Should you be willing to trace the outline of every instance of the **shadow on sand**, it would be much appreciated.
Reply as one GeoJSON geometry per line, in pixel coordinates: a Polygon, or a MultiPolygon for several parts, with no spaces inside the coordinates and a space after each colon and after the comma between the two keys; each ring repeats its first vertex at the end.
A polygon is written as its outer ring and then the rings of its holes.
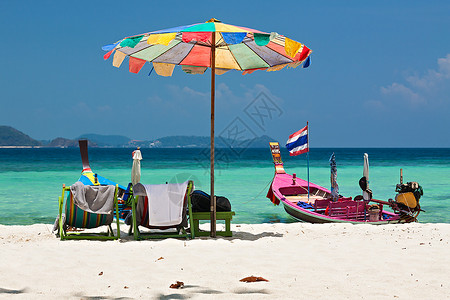
{"type": "MultiPolygon", "coordinates": [[[[181,293],[161,294],[155,298],[161,300],[180,299],[188,299],[200,294],[209,295],[214,296],[212,295],[217,295],[227,293],[227,292],[204,288],[197,286],[184,286],[183,290],[190,288],[195,288],[195,290],[189,291],[184,292],[186,293],[181,293]]],[[[237,295],[254,294],[263,294],[268,295],[271,293],[264,289],[252,289],[242,288],[232,292],[237,295]]]]}
{"type": "MultiPolygon", "coordinates": [[[[235,240],[240,240],[253,241],[257,240],[261,238],[272,237],[283,237],[283,234],[280,233],[266,232],[255,234],[249,232],[241,231],[237,231],[239,232],[234,231],[232,237],[225,237],[217,236],[216,239],[235,240]]],[[[120,236],[120,242],[127,242],[134,241],[134,240],[133,236],[128,235],[128,231],[122,231],[121,229],[120,236]]],[[[199,239],[204,240],[210,239],[210,237],[196,237],[195,240],[199,239]]]]}
{"type": "Polygon", "coordinates": [[[3,294],[19,294],[28,293],[27,288],[25,288],[18,290],[12,289],[0,288],[0,295],[3,294]]]}

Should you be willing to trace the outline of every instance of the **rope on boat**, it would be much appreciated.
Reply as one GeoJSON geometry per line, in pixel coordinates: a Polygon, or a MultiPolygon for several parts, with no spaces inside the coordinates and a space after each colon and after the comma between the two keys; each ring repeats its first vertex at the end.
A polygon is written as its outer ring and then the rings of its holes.
{"type": "Polygon", "coordinates": [[[254,200],[258,197],[259,197],[261,193],[265,190],[266,190],[266,189],[269,185],[270,184],[272,183],[272,178],[266,185],[254,198],[249,200],[243,203],[245,204],[250,202],[254,200]]]}

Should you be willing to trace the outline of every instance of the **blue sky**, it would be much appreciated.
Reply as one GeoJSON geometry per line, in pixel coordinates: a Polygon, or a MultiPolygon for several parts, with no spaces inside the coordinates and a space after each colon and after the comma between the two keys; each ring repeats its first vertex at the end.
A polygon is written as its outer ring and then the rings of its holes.
{"type": "Polygon", "coordinates": [[[308,1],[286,2],[262,1],[207,1],[187,2],[113,1],[9,1],[0,1],[1,35],[3,43],[0,49],[1,109],[0,125],[12,126],[37,139],[74,138],[85,133],[124,135],[136,139],[151,139],[172,135],[209,135],[210,72],[200,75],[189,75],[176,68],[172,77],[162,77],[153,73],[147,76],[152,66],[146,64],[139,74],[128,73],[126,62],[120,69],[113,67],[111,59],[104,62],[101,47],[127,36],[182,25],[203,22],[213,17],[226,23],[279,33],[305,44],[313,50],[309,69],[287,69],[277,72],[257,71],[247,76],[235,70],[216,77],[216,135],[226,135],[230,128],[246,128],[248,137],[266,134],[284,143],[288,136],[301,128],[309,121],[311,147],[450,147],[450,14],[450,1],[308,1]],[[264,103],[272,105],[273,110],[262,119],[248,113],[264,103]]]}

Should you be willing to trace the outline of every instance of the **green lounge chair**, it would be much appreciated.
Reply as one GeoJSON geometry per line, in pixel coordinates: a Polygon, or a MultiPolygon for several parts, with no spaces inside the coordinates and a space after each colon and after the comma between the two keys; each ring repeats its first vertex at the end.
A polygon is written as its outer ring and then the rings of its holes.
{"type": "Polygon", "coordinates": [[[114,218],[114,209],[109,214],[101,213],[95,213],[84,210],[77,205],[74,200],[74,195],[69,186],[67,188],[63,183],[62,194],[59,198],[59,203],[58,230],[61,240],[72,239],[87,239],[110,240],[115,240],[120,238],[120,232],[118,212],[118,202],[117,197],[118,189],[118,185],[114,186],[110,186],[110,188],[114,188],[113,203],[115,209],[115,213],[117,232],[115,236],[111,226],[111,224],[114,218]],[[99,228],[97,227],[107,226],[107,232],[96,233],[94,232],[82,232],[86,229],[99,228]],[[65,209],[63,214],[64,203],[65,205],[65,209]],[[81,231],[77,229],[83,229],[81,231]]]}
{"type": "MultiPolygon", "coordinates": [[[[149,204],[148,197],[145,191],[145,186],[139,183],[133,186],[134,197],[132,199],[132,222],[129,231],[129,235],[133,235],[135,240],[148,239],[180,238],[194,238],[192,211],[191,202],[191,195],[194,185],[193,181],[188,181],[182,204],[182,221],[178,224],[173,224],[165,226],[158,226],[152,225],[152,221],[149,218],[149,204]],[[139,226],[149,229],[142,233],[139,229],[139,226]],[[188,223],[190,228],[189,233],[187,229],[188,223]]],[[[156,195],[154,200],[159,201],[158,197],[156,195]]]]}

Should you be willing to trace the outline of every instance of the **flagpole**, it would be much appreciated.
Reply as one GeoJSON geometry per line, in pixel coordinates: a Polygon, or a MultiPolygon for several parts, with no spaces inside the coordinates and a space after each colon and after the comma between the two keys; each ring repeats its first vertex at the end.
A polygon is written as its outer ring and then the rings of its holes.
{"type": "Polygon", "coordinates": [[[310,178],[309,173],[310,175],[309,168],[309,133],[310,135],[309,128],[309,123],[307,120],[307,145],[308,149],[307,156],[307,172],[308,190],[308,202],[310,202],[310,178]]]}

